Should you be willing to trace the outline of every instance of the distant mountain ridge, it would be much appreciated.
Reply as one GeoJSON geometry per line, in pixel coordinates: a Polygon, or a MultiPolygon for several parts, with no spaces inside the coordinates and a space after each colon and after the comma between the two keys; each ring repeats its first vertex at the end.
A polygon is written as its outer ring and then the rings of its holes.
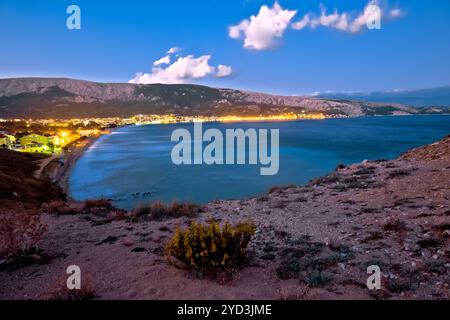
{"type": "Polygon", "coordinates": [[[9,79],[0,79],[0,118],[61,118],[104,117],[126,117],[138,114],[167,114],[219,116],[224,115],[259,115],[278,114],[284,112],[319,112],[328,115],[340,115],[351,116],[430,113],[442,113],[442,109],[434,108],[413,108],[403,105],[394,103],[374,103],[344,100],[334,100],[322,98],[295,96],[281,96],[231,89],[212,88],[206,86],[187,84],[152,84],[148,85],[121,83],[102,83],[63,78],[11,78],[9,79]]]}
{"type": "Polygon", "coordinates": [[[373,102],[392,103],[396,103],[419,107],[427,106],[450,107],[450,86],[445,86],[441,87],[415,90],[405,90],[381,91],[362,93],[351,93],[339,92],[321,93],[315,96],[326,99],[343,99],[373,102]]]}

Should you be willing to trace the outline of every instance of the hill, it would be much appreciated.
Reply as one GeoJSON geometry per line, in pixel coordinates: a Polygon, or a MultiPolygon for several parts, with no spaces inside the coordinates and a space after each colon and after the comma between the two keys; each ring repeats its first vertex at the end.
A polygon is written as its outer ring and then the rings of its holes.
{"type": "Polygon", "coordinates": [[[266,115],[287,112],[319,112],[329,115],[341,115],[348,116],[435,113],[441,113],[441,109],[413,108],[399,104],[374,103],[342,100],[335,100],[297,96],[280,96],[230,89],[213,88],[205,86],[185,84],[178,85],[158,84],[145,85],[122,83],[100,83],[62,78],[13,78],[9,79],[0,79],[0,118],[41,118],[122,117],[126,117],[138,114],[167,114],[220,116],[221,115],[266,115]]]}
{"type": "Polygon", "coordinates": [[[43,160],[45,156],[37,154],[31,154],[21,153],[5,149],[0,149],[0,208],[13,208],[17,210],[18,206],[30,207],[33,208],[40,205],[41,203],[57,199],[63,199],[64,195],[49,182],[35,178],[34,175],[39,166],[39,161],[43,160]]]}
{"type": "Polygon", "coordinates": [[[433,106],[446,107],[450,107],[450,86],[434,88],[415,90],[406,90],[382,91],[363,93],[342,93],[336,92],[319,94],[318,97],[325,99],[342,99],[362,101],[388,103],[396,103],[419,107],[429,107],[433,106]]]}

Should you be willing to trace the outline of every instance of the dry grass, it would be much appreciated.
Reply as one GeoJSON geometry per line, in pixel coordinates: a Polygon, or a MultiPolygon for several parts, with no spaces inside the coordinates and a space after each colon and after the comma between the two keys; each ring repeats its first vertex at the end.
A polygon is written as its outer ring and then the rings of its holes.
{"type": "Polygon", "coordinates": [[[394,170],[390,172],[389,171],[388,177],[391,178],[395,178],[402,177],[410,175],[410,171],[402,169],[396,169],[398,170],[394,170]]]}
{"type": "Polygon", "coordinates": [[[104,199],[95,199],[93,200],[86,200],[83,205],[81,212],[85,215],[85,219],[91,222],[92,225],[100,225],[112,222],[113,221],[118,221],[123,220],[127,218],[127,211],[117,208],[112,204],[110,200],[104,199]]]}
{"type": "Polygon", "coordinates": [[[36,254],[37,244],[41,239],[46,230],[46,225],[42,224],[40,220],[40,215],[34,212],[24,211],[18,210],[13,212],[2,210],[0,213],[0,260],[13,261],[30,253],[36,254]]]}
{"type": "Polygon", "coordinates": [[[111,203],[111,201],[106,199],[92,199],[90,200],[86,200],[84,203],[83,210],[88,211],[99,211],[97,210],[107,211],[114,210],[115,208],[111,203]]]}
{"type": "Polygon", "coordinates": [[[47,213],[50,214],[59,216],[60,215],[72,215],[80,213],[79,209],[75,207],[70,205],[68,202],[60,200],[54,200],[56,201],[51,201],[42,205],[42,210],[47,213]]]}
{"type": "Polygon", "coordinates": [[[43,299],[47,300],[70,301],[82,301],[91,300],[96,297],[95,291],[91,281],[87,277],[86,280],[82,280],[80,289],[75,289],[71,290],[67,288],[66,279],[63,279],[57,282],[54,288],[50,289],[48,293],[43,296],[43,299]]]}
{"type": "Polygon", "coordinates": [[[394,231],[398,232],[406,230],[406,223],[398,219],[390,219],[384,224],[383,229],[386,231],[394,231]]]}
{"type": "Polygon", "coordinates": [[[271,187],[268,192],[270,194],[279,193],[283,193],[289,189],[296,188],[296,186],[292,184],[288,184],[290,185],[284,185],[271,187]]]}
{"type": "Polygon", "coordinates": [[[195,204],[191,203],[184,203],[174,202],[168,205],[158,201],[152,203],[149,205],[145,205],[138,207],[132,211],[131,211],[129,215],[132,221],[159,220],[170,219],[182,217],[195,217],[201,210],[199,206],[195,204]]]}

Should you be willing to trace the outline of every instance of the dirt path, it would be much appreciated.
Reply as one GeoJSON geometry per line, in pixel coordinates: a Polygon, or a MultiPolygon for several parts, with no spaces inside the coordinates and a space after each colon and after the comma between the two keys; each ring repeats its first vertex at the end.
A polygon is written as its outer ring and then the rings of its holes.
{"type": "Polygon", "coordinates": [[[41,179],[48,179],[58,185],[66,193],[68,193],[68,181],[71,171],[78,160],[84,153],[100,136],[95,137],[90,137],[75,143],[68,149],[63,151],[62,155],[54,155],[41,161],[38,169],[35,173],[34,176],[41,179]]]}
{"type": "Polygon", "coordinates": [[[60,158],[60,155],[53,155],[40,161],[38,169],[36,171],[33,176],[38,179],[42,179],[43,178],[42,174],[44,170],[49,164],[50,163],[56,159],[60,158]]]}

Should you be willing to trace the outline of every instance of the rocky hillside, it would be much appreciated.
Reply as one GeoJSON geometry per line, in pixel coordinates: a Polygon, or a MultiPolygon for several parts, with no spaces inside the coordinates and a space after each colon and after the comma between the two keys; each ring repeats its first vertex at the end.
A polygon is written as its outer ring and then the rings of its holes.
{"type": "Polygon", "coordinates": [[[42,202],[64,199],[64,194],[48,181],[37,179],[34,175],[35,171],[38,170],[40,162],[45,160],[46,156],[37,154],[26,154],[4,149],[0,149],[0,209],[10,209],[14,211],[21,207],[28,207],[32,208],[39,207],[42,202]]]}
{"type": "Polygon", "coordinates": [[[14,78],[10,79],[0,79],[0,118],[52,118],[130,116],[141,113],[150,114],[172,113],[186,115],[219,115],[242,114],[252,115],[265,114],[273,114],[292,111],[320,112],[330,115],[346,115],[350,116],[429,113],[443,112],[439,109],[413,108],[398,104],[387,104],[324,99],[296,96],[279,96],[229,89],[221,89],[195,85],[168,85],[162,84],[142,85],[119,83],[98,83],[79,80],[59,78],[14,78]]]}

